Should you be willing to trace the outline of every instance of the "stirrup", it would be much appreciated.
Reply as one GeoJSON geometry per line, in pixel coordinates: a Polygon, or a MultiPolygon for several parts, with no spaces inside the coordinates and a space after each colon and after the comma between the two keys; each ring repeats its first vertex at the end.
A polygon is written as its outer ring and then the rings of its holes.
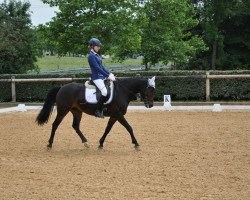
{"type": "Polygon", "coordinates": [[[101,112],[100,110],[96,110],[95,115],[96,117],[100,118],[104,118],[103,109],[101,112]]]}

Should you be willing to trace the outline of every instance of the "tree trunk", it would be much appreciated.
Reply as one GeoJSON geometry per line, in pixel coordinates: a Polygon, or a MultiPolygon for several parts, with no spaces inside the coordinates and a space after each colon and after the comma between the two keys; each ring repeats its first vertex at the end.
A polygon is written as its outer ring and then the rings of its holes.
{"type": "Polygon", "coordinates": [[[216,54],[217,54],[217,41],[214,41],[212,49],[212,57],[211,64],[212,70],[215,70],[216,54]]]}
{"type": "Polygon", "coordinates": [[[145,70],[148,71],[149,69],[148,63],[145,63],[145,70]]]}
{"type": "Polygon", "coordinates": [[[145,70],[146,72],[149,68],[148,63],[148,59],[144,57],[143,62],[145,66],[145,70]]]}

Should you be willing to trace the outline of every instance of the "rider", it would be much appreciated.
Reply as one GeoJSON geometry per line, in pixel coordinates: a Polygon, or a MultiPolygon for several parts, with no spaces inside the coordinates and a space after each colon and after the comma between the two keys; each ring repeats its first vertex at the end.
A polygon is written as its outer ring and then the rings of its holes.
{"type": "Polygon", "coordinates": [[[102,64],[102,59],[98,53],[100,49],[101,45],[101,41],[96,38],[93,38],[89,40],[89,46],[90,52],[88,57],[88,61],[91,69],[91,79],[95,84],[101,92],[102,95],[101,96],[97,103],[97,108],[95,112],[95,116],[97,117],[104,118],[103,111],[103,105],[106,99],[107,94],[107,90],[105,86],[104,81],[106,79],[110,79],[111,81],[115,81],[115,76],[106,69],[102,64]]]}

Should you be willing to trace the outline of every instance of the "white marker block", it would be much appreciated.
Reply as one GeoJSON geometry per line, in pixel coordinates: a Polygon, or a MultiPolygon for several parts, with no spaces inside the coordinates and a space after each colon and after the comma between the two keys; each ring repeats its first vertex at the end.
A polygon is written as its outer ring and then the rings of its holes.
{"type": "Polygon", "coordinates": [[[222,108],[220,104],[214,104],[213,107],[212,111],[215,112],[221,112],[222,110],[222,108]]]}
{"type": "Polygon", "coordinates": [[[18,104],[18,105],[16,110],[20,112],[24,112],[27,111],[26,106],[25,108],[25,104],[18,104]]]}
{"type": "Polygon", "coordinates": [[[164,109],[167,110],[171,110],[171,95],[164,95],[164,109]]]}

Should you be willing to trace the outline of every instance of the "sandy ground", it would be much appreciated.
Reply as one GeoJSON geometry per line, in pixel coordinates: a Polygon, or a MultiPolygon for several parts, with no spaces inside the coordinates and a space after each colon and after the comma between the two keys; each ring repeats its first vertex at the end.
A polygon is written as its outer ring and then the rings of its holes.
{"type": "Polygon", "coordinates": [[[102,134],[108,119],[98,119],[85,115],[82,121],[81,128],[90,142],[90,149],[85,148],[71,126],[72,120],[72,114],[67,115],[57,132],[52,150],[48,151],[46,147],[50,132],[50,128],[55,116],[55,112],[48,124],[42,127],[37,126],[34,121],[38,111],[0,114],[0,199],[112,199],[165,199],[229,200],[250,199],[250,111],[217,112],[205,111],[200,112],[188,111],[183,112],[177,111],[166,112],[158,111],[151,112],[145,111],[130,111],[126,116],[133,128],[138,141],[141,146],[141,151],[135,151],[131,143],[128,133],[119,123],[115,124],[104,145],[105,151],[98,151],[98,141],[102,134]]]}

